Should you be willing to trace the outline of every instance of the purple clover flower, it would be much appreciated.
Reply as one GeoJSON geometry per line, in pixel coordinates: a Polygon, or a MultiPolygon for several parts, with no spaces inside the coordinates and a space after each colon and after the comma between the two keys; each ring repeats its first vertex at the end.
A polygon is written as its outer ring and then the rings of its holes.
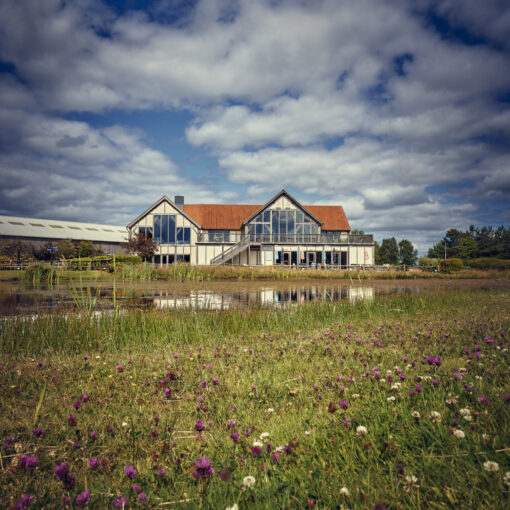
{"type": "Polygon", "coordinates": [[[79,507],[83,507],[87,505],[90,501],[90,493],[88,490],[84,490],[83,492],[77,495],[76,500],[76,505],[79,507]]]}
{"type": "Polygon", "coordinates": [[[146,494],[144,492],[140,492],[138,495],[138,500],[142,502],[145,502],[147,498],[146,494]]]}
{"type": "Polygon", "coordinates": [[[68,468],[68,464],[65,462],[61,463],[55,467],[54,472],[55,477],[59,480],[64,481],[67,477],[69,472],[68,468]]]}
{"type": "Polygon", "coordinates": [[[39,437],[41,437],[43,434],[43,430],[40,428],[35,428],[33,432],[34,436],[39,437]]]}
{"type": "Polygon", "coordinates": [[[90,467],[90,468],[95,469],[99,467],[99,461],[97,457],[93,457],[89,459],[88,463],[90,467]]]}
{"type": "Polygon", "coordinates": [[[28,456],[24,454],[23,453],[20,457],[19,464],[23,467],[28,468],[32,468],[36,466],[38,462],[38,458],[34,456],[28,456]]]}
{"type": "Polygon", "coordinates": [[[16,510],[24,510],[30,506],[35,502],[35,499],[33,495],[29,494],[26,494],[16,502],[16,510]]]}
{"type": "Polygon", "coordinates": [[[128,507],[128,500],[126,497],[122,496],[119,496],[121,497],[115,499],[114,506],[114,508],[117,508],[124,509],[128,507]]]}
{"type": "Polygon", "coordinates": [[[210,464],[210,460],[206,457],[199,458],[195,462],[196,470],[191,474],[194,478],[198,479],[201,477],[205,477],[212,476],[214,470],[210,464]]]}
{"type": "Polygon", "coordinates": [[[341,400],[339,403],[340,407],[345,410],[349,407],[349,405],[347,401],[345,400],[341,400]]]}
{"type": "Polygon", "coordinates": [[[481,403],[485,405],[489,405],[490,402],[488,398],[484,396],[480,396],[479,398],[478,396],[478,401],[481,403]]]}
{"type": "Polygon", "coordinates": [[[231,437],[235,444],[236,443],[238,442],[240,438],[240,434],[236,432],[235,432],[231,434],[231,437]]]}
{"type": "Polygon", "coordinates": [[[71,414],[70,413],[67,417],[68,424],[71,426],[76,426],[76,418],[71,414]]]}
{"type": "Polygon", "coordinates": [[[219,381],[219,379],[217,378],[212,378],[212,381],[213,385],[218,385],[219,381]]]}
{"type": "Polygon", "coordinates": [[[197,420],[194,428],[197,432],[202,432],[200,431],[204,430],[205,426],[204,422],[201,420],[197,420]]]}
{"type": "Polygon", "coordinates": [[[166,475],[166,470],[165,468],[161,468],[160,470],[159,468],[157,475],[158,473],[158,476],[162,477],[166,475]]]}
{"type": "Polygon", "coordinates": [[[129,478],[132,479],[134,479],[137,473],[135,469],[132,466],[128,465],[129,466],[125,466],[124,471],[125,475],[129,478]]]}

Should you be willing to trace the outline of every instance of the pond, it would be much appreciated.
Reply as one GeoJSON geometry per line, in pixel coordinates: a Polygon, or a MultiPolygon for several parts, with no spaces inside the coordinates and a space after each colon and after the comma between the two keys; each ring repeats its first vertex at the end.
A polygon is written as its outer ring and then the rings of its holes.
{"type": "Polygon", "coordinates": [[[66,283],[57,285],[35,284],[28,282],[0,282],[0,316],[80,309],[99,311],[112,310],[116,306],[122,309],[140,308],[161,310],[186,308],[219,310],[237,307],[266,306],[281,306],[287,304],[298,304],[317,300],[332,301],[348,300],[352,302],[362,299],[370,300],[379,295],[390,294],[411,295],[443,289],[460,289],[505,287],[510,289],[510,282],[495,280],[432,280],[351,282],[346,280],[268,281],[168,282],[129,282],[121,281],[66,283]]]}

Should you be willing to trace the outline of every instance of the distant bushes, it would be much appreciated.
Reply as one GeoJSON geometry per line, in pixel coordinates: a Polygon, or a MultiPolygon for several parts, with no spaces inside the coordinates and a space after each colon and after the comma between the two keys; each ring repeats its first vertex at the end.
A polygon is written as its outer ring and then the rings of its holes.
{"type": "Polygon", "coordinates": [[[504,270],[510,270],[510,260],[505,260],[485,257],[469,260],[464,263],[473,269],[481,269],[504,270]]]}
{"type": "Polygon", "coordinates": [[[464,264],[462,259],[456,258],[450,258],[445,260],[441,260],[439,263],[439,268],[440,272],[447,273],[455,272],[464,269],[464,264]]]}
{"type": "Polygon", "coordinates": [[[142,258],[136,255],[103,255],[101,256],[92,257],[74,258],[69,260],[69,268],[77,270],[86,270],[99,269],[101,266],[108,270],[113,270],[113,264],[132,265],[141,264],[142,258]]]}

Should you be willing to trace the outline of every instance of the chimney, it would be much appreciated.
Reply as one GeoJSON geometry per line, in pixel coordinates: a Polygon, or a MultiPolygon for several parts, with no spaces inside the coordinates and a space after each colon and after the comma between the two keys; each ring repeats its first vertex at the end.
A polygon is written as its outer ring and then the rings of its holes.
{"type": "Polygon", "coordinates": [[[184,209],[184,196],[182,196],[178,195],[180,196],[175,196],[175,200],[174,201],[177,207],[182,210],[184,209]]]}

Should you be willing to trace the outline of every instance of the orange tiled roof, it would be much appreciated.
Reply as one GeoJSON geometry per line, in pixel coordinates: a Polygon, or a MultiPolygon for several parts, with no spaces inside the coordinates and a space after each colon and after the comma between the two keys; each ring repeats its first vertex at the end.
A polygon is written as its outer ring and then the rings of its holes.
{"type": "MultiPolygon", "coordinates": [[[[262,205],[215,204],[184,204],[184,212],[199,224],[203,229],[234,230],[240,230],[244,221],[263,207],[262,205]]],[[[303,206],[307,210],[321,222],[323,230],[332,230],[351,231],[350,226],[344,212],[342,206],[303,206]]]]}

